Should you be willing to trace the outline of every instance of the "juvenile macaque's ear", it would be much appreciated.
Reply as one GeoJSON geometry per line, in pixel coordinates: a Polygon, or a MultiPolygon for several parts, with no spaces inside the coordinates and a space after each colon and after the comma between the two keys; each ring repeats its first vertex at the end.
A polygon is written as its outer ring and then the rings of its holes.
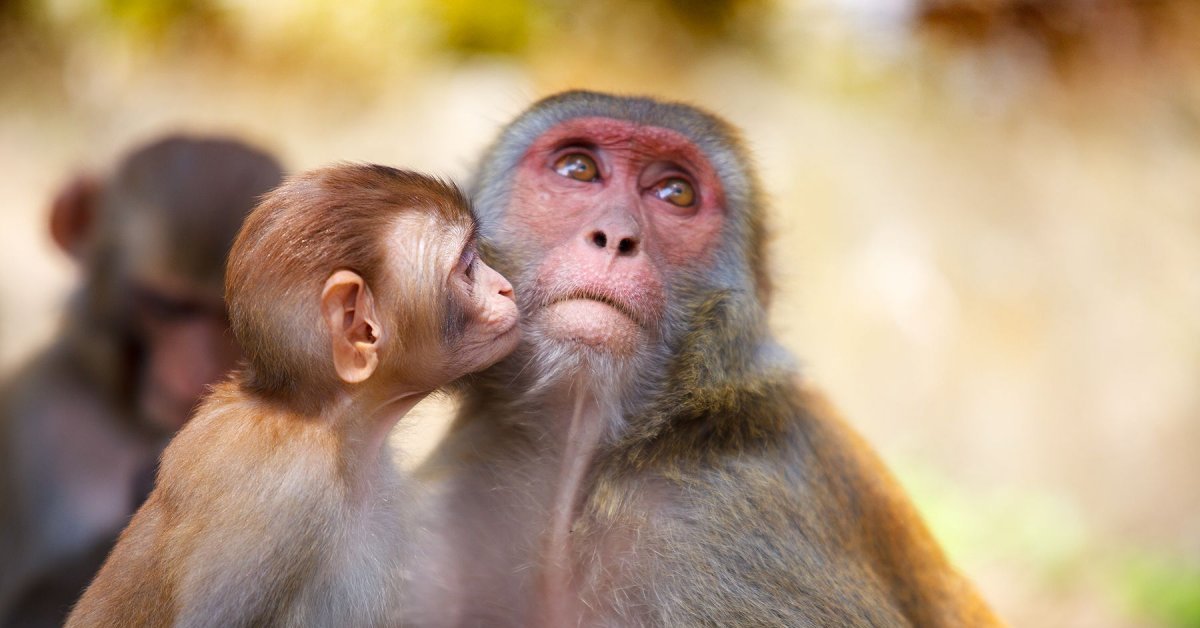
{"type": "Polygon", "coordinates": [[[352,271],[340,270],[333,273],[326,281],[321,296],[321,311],[329,333],[335,370],[343,381],[349,383],[359,383],[370,377],[378,366],[381,330],[375,310],[372,296],[362,277],[352,271]]]}
{"type": "Polygon", "coordinates": [[[50,216],[50,230],[53,240],[60,249],[76,260],[80,259],[86,248],[86,244],[92,235],[96,226],[100,190],[101,186],[98,180],[90,175],[81,174],[76,176],[59,191],[52,202],[50,216]]]}

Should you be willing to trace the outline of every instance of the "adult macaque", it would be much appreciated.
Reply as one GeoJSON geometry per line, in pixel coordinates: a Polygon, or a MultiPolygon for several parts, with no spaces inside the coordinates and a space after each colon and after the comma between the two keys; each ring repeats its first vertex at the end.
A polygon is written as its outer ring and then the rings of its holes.
{"type": "Polygon", "coordinates": [[[448,555],[440,591],[432,587],[418,624],[539,626],[983,626],[998,623],[973,588],[948,562],[899,487],[869,448],[800,377],[767,328],[765,310],[771,291],[765,269],[763,203],[758,183],[735,129],[693,106],[573,91],[541,101],[504,129],[484,158],[472,191],[489,259],[514,282],[523,316],[523,343],[511,356],[473,381],[452,432],[424,471],[444,489],[441,551],[448,555]]]}
{"type": "Polygon", "coordinates": [[[78,177],[53,202],[50,224],[54,241],[79,263],[83,276],[55,342],[0,387],[0,626],[58,626],[102,562],[117,535],[148,492],[156,460],[168,437],[183,423],[207,385],[233,366],[239,354],[229,335],[221,293],[225,257],[241,223],[258,198],[282,180],[280,164],[265,152],[233,140],[169,137],[135,150],[105,178],[78,177]]]}
{"type": "Polygon", "coordinates": [[[410,569],[410,557],[423,551],[412,544],[412,494],[393,465],[386,435],[418,400],[444,384],[494,363],[515,348],[517,311],[508,282],[476,257],[474,220],[458,188],[419,175],[380,166],[337,166],[293,177],[263,200],[247,220],[231,254],[226,287],[233,329],[247,356],[247,365],[215,390],[164,453],[158,484],[71,615],[68,626],[251,625],[330,626],[390,626],[403,624],[409,580],[427,577],[410,569]]]}

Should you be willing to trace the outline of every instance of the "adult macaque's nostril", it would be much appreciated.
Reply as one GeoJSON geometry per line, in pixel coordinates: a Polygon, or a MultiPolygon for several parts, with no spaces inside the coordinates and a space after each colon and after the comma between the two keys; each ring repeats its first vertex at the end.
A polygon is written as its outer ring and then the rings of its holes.
{"type": "MultiPolygon", "coordinates": [[[[638,249],[639,241],[637,235],[629,235],[618,238],[614,237],[611,241],[605,230],[598,229],[591,232],[586,238],[595,246],[600,249],[608,250],[610,243],[613,245],[610,254],[614,253],[619,256],[628,256],[635,255],[638,249]]],[[[622,230],[622,232],[629,233],[628,231],[622,230]]]]}

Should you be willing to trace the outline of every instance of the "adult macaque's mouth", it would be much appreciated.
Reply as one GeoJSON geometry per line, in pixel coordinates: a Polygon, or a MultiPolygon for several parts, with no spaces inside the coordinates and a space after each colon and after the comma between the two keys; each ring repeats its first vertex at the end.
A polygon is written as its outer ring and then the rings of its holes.
{"type": "Polygon", "coordinates": [[[635,313],[628,305],[610,296],[595,290],[576,290],[560,298],[554,299],[551,304],[572,300],[588,300],[598,302],[613,308],[639,325],[643,324],[642,318],[635,313]]]}

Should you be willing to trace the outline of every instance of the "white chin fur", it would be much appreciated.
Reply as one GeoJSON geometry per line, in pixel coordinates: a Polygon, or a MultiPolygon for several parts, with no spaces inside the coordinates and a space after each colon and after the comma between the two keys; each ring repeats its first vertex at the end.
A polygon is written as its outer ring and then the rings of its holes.
{"type": "Polygon", "coordinates": [[[652,390],[653,374],[661,371],[665,350],[652,334],[615,309],[598,302],[590,302],[562,307],[551,311],[554,305],[532,314],[522,320],[521,342],[511,361],[515,383],[520,382],[525,400],[534,400],[545,394],[555,394],[566,386],[575,394],[590,394],[603,410],[606,438],[613,438],[623,430],[625,412],[652,390]]]}
{"type": "Polygon", "coordinates": [[[617,357],[628,357],[633,355],[641,339],[641,329],[635,322],[623,313],[609,305],[597,301],[584,299],[572,299],[551,304],[537,314],[537,325],[548,337],[567,343],[576,343],[584,350],[610,354],[617,357]]]}
{"type": "MultiPolygon", "coordinates": [[[[537,369],[532,373],[534,390],[544,390],[569,381],[574,385],[583,385],[598,392],[622,390],[627,373],[636,370],[637,343],[641,330],[629,331],[623,323],[634,324],[615,310],[612,315],[622,317],[623,321],[603,320],[588,322],[581,320],[565,320],[552,314],[532,316],[524,332],[521,352],[528,367],[537,369]]],[[[595,304],[605,309],[609,306],[595,304]]]]}

